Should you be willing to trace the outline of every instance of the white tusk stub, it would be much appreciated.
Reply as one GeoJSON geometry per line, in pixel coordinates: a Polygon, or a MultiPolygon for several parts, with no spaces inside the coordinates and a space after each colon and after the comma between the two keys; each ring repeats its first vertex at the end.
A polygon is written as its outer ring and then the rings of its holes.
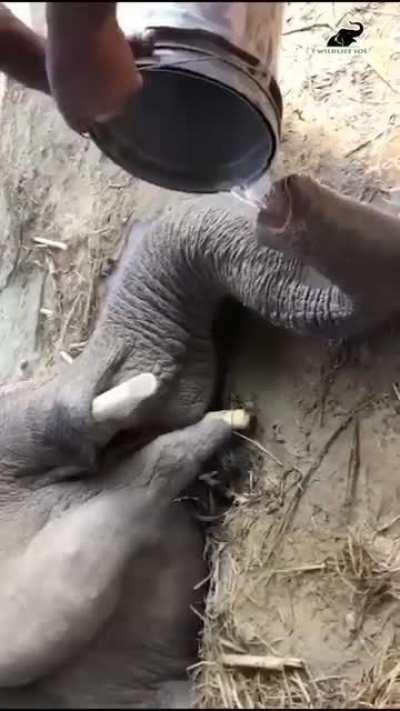
{"type": "Polygon", "coordinates": [[[158,382],[155,376],[151,373],[142,373],[97,396],[93,401],[92,406],[92,416],[97,423],[104,423],[108,421],[122,421],[127,420],[141,403],[155,394],[158,388],[158,382]]]}
{"type": "Polygon", "coordinates": [[[239,430],[246,430],[249,426],[251,420],[251,416],[246,410],[242,409],[235,409],[231,410],[212,411],[207,413],[205,417],[211,419],[219,419],[224,421],[232,427],[232,429],[239,430]]]}

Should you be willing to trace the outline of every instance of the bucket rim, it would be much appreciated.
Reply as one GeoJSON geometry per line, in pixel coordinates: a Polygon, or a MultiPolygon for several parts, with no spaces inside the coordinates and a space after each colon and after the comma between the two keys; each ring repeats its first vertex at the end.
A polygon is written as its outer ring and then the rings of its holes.
{"type": "MultiPolygon", "coordinates": [[[[160,63],[150,59],[141,59],[137,64],[144,78],[150,74],[154,77],[181,76],[203,85],[215,86],[241,104],[242,112],[244,107],[254,128],[258,123],[265,135],[264,145],[258,144],[244,156],[234,158],[215,171],[216,176],[211,180],[210,175],[192,174],[188,168],[178,168],[171,165],[163,166],[161,160],[153,159],[149,154],[145,154],[133,140],[128,152],[124,146],[125,155],[122,155],[117,145],[115,152],[112,145],[112,123],[97,125],[90,131],[90,136],[99,149],[116,164],[135,177],[160,187],[185,193],[200,193],[209,194],[231,190],[239,185],[247,186],[260,179],[268,170],[278,149],[280,121],[279,110],[268,91],[263,91],[259,102],[254,95],[252,100],[246,95],[245,86],[242,91],[237,87],[227,83],[221,78],[210,76],[203,66],[205,62],[197,57],[187,57],[188,61],[184,66],[181,61],[160,63]],[[256,166],[240,178],[232,177],[236,174],[235,166],[240,175],[240,167],[246,163],[256,166]],[[263,147],[265,156],[259,157],[263,147]],[[199,63],[203,70],[198,67],[199,63]]],[[[251,83],[258,95],[261,89],[254,78],[235,65],[231,67],[241,74],[246,84],[251,83]]],[[[221,57],[211,57],[210,62],[221,62],[221,57]]],[[[133,106],[137,97],[133,97],[133,106]]],[[[181,54],[188,55],[187,50],[181,54]]]]}

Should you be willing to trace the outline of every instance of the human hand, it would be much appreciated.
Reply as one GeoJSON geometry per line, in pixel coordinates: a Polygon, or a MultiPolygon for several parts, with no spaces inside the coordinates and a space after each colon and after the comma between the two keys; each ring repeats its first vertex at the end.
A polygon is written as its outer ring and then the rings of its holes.
{"type": "Polygon", "coordinates": [[[20,83],[29,88],[41,91],[48,94],[49,90],[45,65],[45,41],[17,18],[10,11],[4,4],[0,2],[0,71],[20,83]]]}
{"type": "Polygon", "coordinates": [[[48,14],[48,37],[46,55],[46,67],[51,91],[60,111],[71,128],[81,133],[88,131],[94,123],[107,121],[122,111],[125,104],[129,98],[142,88],[142,78],[136,66],[134,58],[151,52],[151,37],[143,37],[134,36],[126,38],[118,25],[113,7],[115,3],[93,3],[93,8],[85,3],[49,3],[48,14]],[[107,16],[97,23],[95,14],[97,11],[104,12],[104,8],[94,8],[108,4],[107,16]],[[60,5],[71,6],[63,9],[64,15],[58,15],[60,5]]]}

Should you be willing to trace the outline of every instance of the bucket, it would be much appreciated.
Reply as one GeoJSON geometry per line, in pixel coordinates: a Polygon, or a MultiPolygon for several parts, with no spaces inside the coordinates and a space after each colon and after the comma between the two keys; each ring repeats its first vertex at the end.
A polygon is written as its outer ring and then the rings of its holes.
{"type": "Polygon", "coordinates": [[[123,114],[104,124],[96,124],[90,135],[101,151],[131,175],[164,188],[186,192],[210,193],[248,186],[257,181],[268,171],[279,144],[282,112],[282,100],[276,78],[278,50],[282,27],[284,3],[247,2],[151,3],[119,3],[117,13],[120,25],[125,34],[151,31],[154,38],[154,50],[151,56],[136,60],[143,77],[144,88],[127,105],[123,114]]]}

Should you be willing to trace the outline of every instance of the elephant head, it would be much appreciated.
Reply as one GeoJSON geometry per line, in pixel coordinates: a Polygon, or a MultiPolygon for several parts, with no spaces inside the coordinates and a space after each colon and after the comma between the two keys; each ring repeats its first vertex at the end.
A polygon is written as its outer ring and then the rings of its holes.
{"type": "Polygon", "coordinates": [[[351,22],[351,20],[349,24],[358,25],[359,29],[358,30],[346,29],[341,29],[334,35],[328,40],[327,46],[334,47],[347,47],[355,41],[355,39],[361,35],[364,29],[362,24],[358,22],[351,22]]]}

